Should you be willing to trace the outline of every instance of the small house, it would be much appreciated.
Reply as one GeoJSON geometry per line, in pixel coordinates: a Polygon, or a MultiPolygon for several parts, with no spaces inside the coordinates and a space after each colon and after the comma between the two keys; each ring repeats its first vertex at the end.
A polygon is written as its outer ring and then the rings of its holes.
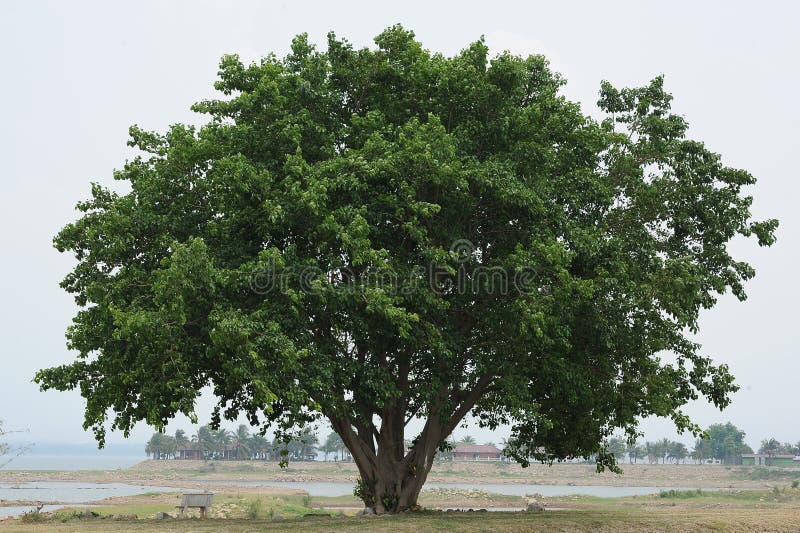
{"type": "Polygon", "coordinates": [[[741,465],[770,466],[800,466],[800,456],[796,456],[793,454],[765,454],[758,453],[754,454],[742,454],[741,459],[741,465]]]}
{"type": "Polygon", "coordinates": [[[179,444],[176,449],[175,458],[178,459],[203,459],[203,453],[199,446],[195,443],[191,442],[186,442],[188,443],[179,444]]]}
{"type": "Polygon", "coordinates": [[[500,461],[502,456],[502,451],[493,445],[472,445],[460,444],[455,447],[453,451],[453,459],[456,460],[483,461],[500,461]]]}

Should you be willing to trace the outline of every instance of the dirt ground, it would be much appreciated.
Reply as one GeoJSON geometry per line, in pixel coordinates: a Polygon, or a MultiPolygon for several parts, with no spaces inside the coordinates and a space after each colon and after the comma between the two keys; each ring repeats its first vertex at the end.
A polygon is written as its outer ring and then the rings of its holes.
{"type": "Polygon", "coordinates": [[[692,510],[678,513],[665,509],[661,510],[591,511],[558,511],[539,513],[441,513],[371,518],[341,517],[316,517],[292,520],[261,519],[155,520],[74,520],[66,522],[22,523],[18,521],[0,523],[2,533],[59,532],[133,532],[150,533],[179,532],[214,532],[313,531],[417,533],[421,531],[449,532],[454,531],[504,532],[511,531],[571,532],[575,531],[618,532],[662,531],[666,532],[773,531],[799,531],[800,519],[796,510],[789,509],[767,510],[739,509],[721,513],[716,510],[692,510]]]}
{"type": "MultiPolygon", "coordinates": [[[[681,464],[623,464],[624,474],[618,475],[609,472],[597,473],[594,465],[569,463],[549,465],[534,464],[525,469],[514,463],[444,462],[435,464],[428,478],[429,482],[450,483],[487,483],[514,484],[644,486],[700,488],[765,488],[777,483],[788,483],[800,477],[800,469],[681,464]]],[[[61,481],[157,483],[164,486],[192,487],[186,484],[195,481],[260,481],[325,482],[355,482],[358,474],[354,463],[318,462],[295,462],[282,470],[275,462],[241,461],[209,462],[186,460],[153,461],[148,460],[127,469],[107,471],[71,471],[49,472],[25,471],[0,471],[0,482],[61,481]]]]}

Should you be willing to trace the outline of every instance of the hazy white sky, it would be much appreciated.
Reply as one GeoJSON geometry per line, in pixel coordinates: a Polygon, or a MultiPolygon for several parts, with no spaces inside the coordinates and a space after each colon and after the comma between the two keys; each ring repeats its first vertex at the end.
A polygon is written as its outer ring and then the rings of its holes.
{"type": "MultiPolygon", "coordinates": [[[[419,2],[406,0],[385,8],[376,2],[137,2],[133,3],[5,1],[0,6],[0,230],[0,415],[10,427],[30,429],[30,441],[91,441],[91,436],[81,430],[83,402],[77,393],[40,392],[30,380],[37,369],[69,361],[63,333],[76,309],[71,298],[57,286],[73,261],[52,249],[51,240],[60,227],[74,218],[73,204],[89,195],[89,180],[112,183],[111,174],[131,153],[125,145],[129,124],[159,131],[176,122],[197,122],[189,104],[210,96],[220,55],[236,52],[249,61],[272,51],[284,55],[293,35],[307,31],[314,42],[322,43],[329,29],[363,47],[384,28],[398,22],[415,31],[426,48],[453,54],[483,34],[494,52],[544,53],[569,82],[564,92],[594,114],[600,80],[606,79],[617,85],[642,84],[662,72],[674,97],[674,108],[691,122],[690,134],[722,154],[727,164],[747,169],[760,180],[754,190],[756,216],[780,218],[779,242],[770,250],[739,242],[734,248],[755,266],[759,275],[748,287],[750,299],[742,305],[727,297],[703,319],[700,340],[709,354],[729,365],[742,388],[724,414],[700,403],[687,409],[701,425],[730,420],[746,431],[751,445],[768,436],[796,442],[800,439],[797,393],[800,376],[795,320],[800,291],[794,279],[800,247],[797,164],[800,117],[797,95],[800,73],[800,4],[789,2],[542,2],[419,2]]],[[[674,437],[670,423],[656,420],[643,424],[648,438],[674,437]]],[[[479,439],[499,441],[505,434],[459,429],[456,434],[470,433],[479,439]]],[[[141,426],[132,436],[144,441],[151,431],[141,426]]],[[[200,420],[207,420],[211,402],[199,406],[200,420]]]]}

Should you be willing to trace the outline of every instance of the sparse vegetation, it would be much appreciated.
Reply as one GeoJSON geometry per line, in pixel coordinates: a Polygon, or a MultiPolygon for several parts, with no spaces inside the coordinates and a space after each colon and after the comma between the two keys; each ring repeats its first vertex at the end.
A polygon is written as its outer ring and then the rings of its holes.
{"type": "Polygon", "coordinates": [[[658,494],[660,498],[692,498],[704,495],[703,494],[702,490],[698,489],[694,490],[681,490],[669,489],[671,490],[662,491],[658,494]]]}
{"type": "Polygon", "coordinates": [[[24,523],[30,523],[41,522],[45,520],[45,516],[37,509],[23,513],[20,518],[20,521],[24,523]]]}
{"type": "MultiPolygon", "coordinates": [[[[52,513],[29,513],[18,520],[0,523],[0,533],[28,533],[34,521],[39,532],[137,531],[142,532],[183,531],[292,531],[311,530],[412,532],[433,530],[484,531],[503,531],[516,530],[537,531],[594,529],[620,531],[654,530],[665,531],[750,530],[793,530],[800,527],[800,519],[796,511],[800,494],[786,486],[776,486],[767,490],[671,490],[652,495],[621,498],[601,498],[581,495],[549,498],[536,495],[537,500],[560,510],[543,513],[505,512],[486,513],[425,511],[375,519],[356,518],[351,510],[336,510],[335,504],[347,503],[341,498],[312,498],[313,510],[305,506],[306,500],[300,495],[218,494],[208,520],[176,519],[166,523],[153,520],[154,513],[146,505],[111,505],[94,508],[97,512],[87,519],[80,510],[67,509],[52,513]],[[133,511],[141,511],[139,520],[131,517],[133,511]]],[[[423,498],[453,499],[452,508],[472,497],[501,499],[505,497],[480,491],[457,491],[449,489],[435,489],[422,492],[423,498]]],[[[173,503],[174,494],[163,495],[162,511],[173,503]]]]}
{"type": "Polygon", "coordinates": [[[258,498],[250,501],[248,508],[247,513],[248,518],[254,519],[260,517],[262,513],[263,502],[261,498],[258,498]]]}

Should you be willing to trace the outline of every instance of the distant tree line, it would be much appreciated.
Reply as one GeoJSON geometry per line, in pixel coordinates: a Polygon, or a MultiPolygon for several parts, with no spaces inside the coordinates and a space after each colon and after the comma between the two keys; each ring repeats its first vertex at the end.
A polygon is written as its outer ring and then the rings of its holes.
{"type": "MultiPolygon", "coordinates": [[[[321,443],[317,433],[307,427],[296,437],[286,442],[275,438],[271,440],[257,433],[251,433],[248,425],[242,424],[234,431],[224,429],[214,430],[209,425],[201,426],[195,434],[189,438],[184,430],[179,429],[172,435],[161,433],[154,433],[145,445],[145,453],[153,459],[172,459],[179,458],[180,449],[200,454],[203,460],[288,460],[293,461],[308,460],[316,456],[317,452],[322,452],[324,461],[352,461],[352,456],[339,435],[331,431],[321,443]]],[[[438,455],[436,459],[443,460],[452,459],[452,448],[461,444],[476,444],[476,440],[471,436],[467,435],[457,441],[451,439],[450,447],[438,455]]],[[[412,442],[407,440],[405,448],[410,449],[412,442]]],[[[492,441],[484,444],[495,446],[492,441]]]]}
{"type": "Polygon", "coordinates": [[[608,451],[614,454],[618,461],[626,459],[633,464],[646,459],[649,463],[684,463],[689,459],[696,463],[717,462],[724,464],[740,464],[742,454],[753,453],[753,449],[744,442],[745,432],[729,422],[725,424],[714,424],[708,427],[705,432],[708,438],[697,438],[693,447],[690,451],[683,443],[665,438],[654,442],[631,442],[626,439],[618,437],[611,437],[606,444],[608,451]]]}
{"type": "MultiPolygon", "coordinates": [[[[172,459],[178,457],[180,450],[190,450],[204,460],[260,460],[291,461],[314,460],[318,452],[322,453],[325,461],[351,461],[352,457],[339,435],[331,431],[321,443],[316,431],[306,427],[287,442],[276,438],[270,440],[257,433],[251,433],[248,425],[242,424],[234,431],[224,429],[214,430],[208,425],[199,427],[196,433],[190,437],[182,430],[177,430],[174,435],[154,433],[146,445],[145,452],[154,459],[172,459]]],[[[665,438],[655,441],[631,442],[621,437],[611,437],[606,444],[607,450],[614,455],[619,462],[637,463],[646,461],[652,464],[685,463],[689,461],[696,463],[719,462],[723,464],[740,464],[742,454],[753,453],[753,449],[744,442],[745,432],[729,422],[725,424],[713,424],[706,429],[707,438],[696,439],[693,449],[689,449],[684,443],[665,438]]],[[[770,456],[787,455],[800,455],[800,441],[794,444],[770,438],[762,441],[758,453],[770,456]]],[[[435,456],[440,461],[452,460],[453,449],[459,445],[476,444],[476,440],[469,434],[458,440],[450,439],[435,456]]],[[[502,451],[508,443],[504,440],[499,447],[502,451]]],[[[0,442],[0,456],[5,451],[0,442]]],[[[411,447],[411,441],[405,443],[407,449],[411,447]]],[[[0,436],[2,436],[2,421],[0,421],[0,436]]],[[[485,445],[496,445],[487,441],[485,445]]]]}
{"type": "Polygon", "coordinates": [[[761,445],[757,453],[766,455],[769,457],[779,455],[793,455],[797,456],[800,455],[800,441],[793,444],[788,442],[782,443],[774,438],[770,438],[761,441],[761,445]]]}
{"type": "Polygon", "coordinates": [[[309,428],[305,428],[288,441],[276,438],[270,440],[258,433],[251,433],[249,426],[242,424],[234,431],[223,428],[216,430],[207,425],[199,427],[196,433],[190,437],[181,429],[177,430],[173,436],[163,433],[154,433],[145,445],[145,453],[155,459],[194,458],[208,460],[287,460],[296,461],[315,459],[319,441],[317,433],[309,428]]]}

